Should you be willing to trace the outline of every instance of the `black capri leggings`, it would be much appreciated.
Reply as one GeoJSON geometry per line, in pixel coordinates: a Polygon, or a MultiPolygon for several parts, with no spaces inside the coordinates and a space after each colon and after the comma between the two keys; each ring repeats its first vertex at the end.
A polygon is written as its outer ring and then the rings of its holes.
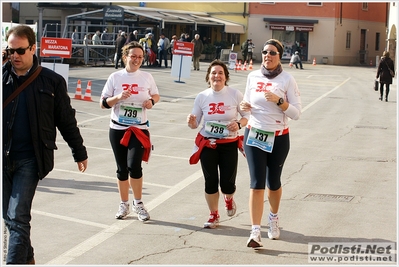
{"type": "Polygon", "coordinates": [[[202,150],[200,157],[201,165],[203,173],[205,180],[205,192],[208,194],[213,194],[219,192],[219,181],[222,193],[227,194],[232,194],[236,191],[236,186],[235,184],[237,171],[238,157],[237,141],[234,142],[221,144],[217,144],[217,147],[214,149],[206,147],[202,150]],[[220,172],[220,182],[219,179],[219,170],[220,172]]]}
{"type": "Polygon", "coordinates": [[[266,184],[269,189],[274,191],[279,189],[281,186],[281,175],[284,163],[289,151],[290,146],[289,133],[281,136],[275,136],[275,139],[272,153],[266,152],[256,147],[245,145],[248,137],[249,129],[246,127],[244,135],[244,149],[249,168],[250,176],[250,189],[265,189],[266,184]]]}
{"type": "MultiPolygon", "coordinates": [[[[144,149],[141,143],[132,132],[128,147],[121,145],[120,142],[126,130],[117,130],[110,128],[109,134],[109,138],[114,154],[116,162],[117,168],[117,178],[121,181],[128,180],[129,174],[132,179],[138,179],[142,177],[142,158],[144,151],[144,149]]],[[[141,130],[148,136],[149,136],[149,130],[141,130]]]]}

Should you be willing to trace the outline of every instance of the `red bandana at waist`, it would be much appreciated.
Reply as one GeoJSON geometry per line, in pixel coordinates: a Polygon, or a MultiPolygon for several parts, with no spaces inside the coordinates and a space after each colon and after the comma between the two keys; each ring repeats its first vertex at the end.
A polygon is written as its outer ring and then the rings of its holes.
{"type": "Polygon", "coordinates": [[[198,148],[198,150],[192,154],[189,160],[190,165],[191,164],[197,164],[200,158],[200,155],[204,147],[208,147],[214,149],[217,147],[217,144],[229,143],[233,142],[238,141],[237,146],[237,147],[244,156],[245,157],[243,146],[243,142],[244,136],[242,135],[235,138],[227,139],[207,139],[199,133],[198,133],[196,138],[195,140],[195,144],[198,148]]]}
{"type": "Polygon", "coordinates": [[[143,161],[148,162],[150,154],[151,148],[151,144],[149,136],[148,136],[140,129],[136,127],[132,126],[126,130],[124,135],[120,141],[120,144],[124,146],[129,147],[128,146],[132,132],[133,132],[139,141],[140,141],[144,148],[144,151],[142,159],[143,161]]]}

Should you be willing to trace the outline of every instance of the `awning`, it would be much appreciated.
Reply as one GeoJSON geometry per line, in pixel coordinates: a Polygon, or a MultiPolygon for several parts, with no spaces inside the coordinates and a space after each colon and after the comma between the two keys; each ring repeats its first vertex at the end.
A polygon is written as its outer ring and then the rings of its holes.
{"type": "Polygon", "coordinates": [[[204,12],[191,12],[175,10],[160,9],[140,7],[126,6],[121,6],[124,10],[124,12],[130,14],[138,16],[145,17],[152,20],[158,21],[163,24],[163,28],[165,23],[195,24],[195,30],[197,25],[220,26],[224,26],[224,32],[229,33],[238,33],[240,34],[245,33],[245,26],[240,24],[218,18],[212,17],[208,13],[204,12]]]}

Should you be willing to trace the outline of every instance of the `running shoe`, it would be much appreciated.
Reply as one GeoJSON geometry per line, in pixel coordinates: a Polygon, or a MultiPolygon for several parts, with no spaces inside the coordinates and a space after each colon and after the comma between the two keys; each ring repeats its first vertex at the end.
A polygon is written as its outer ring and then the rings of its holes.
{"type": "Polygon", "coordinates": [[[127,203],[121,202],[119,206],[119,209],[115,216],[116,219],[124,219],[126,218],[129,213],[130,215],[130,207],[129,203],[127,203]]]}
{"type": "Polygon", "coordinates": [[[263,244],[261,242],[261,233],[260,229],[253,229],[251,232],[250,236],[247,242],[247,247],[249,247],[254,248],[263,247],[263,244]]]}
{"type": "Polygon", "coordinates": [[[138,219],[141,221],[146,221],[150,219],[150,215],[149,214],[145,208],[143,204],[144,203],[140,203],[136,205],[135,206],[133,201],[133,211],[137,213],[138,215],[138,219]]]}
{"type": "Polygon", "coordinates": [[[279,223],[279,219],[278,217],[274,217],[274,218],[269,216],[269,224],[268,235],[269,239],[279,239],[280,234],[279,223]]]}
{"type": "Polygon", "coordinates": [[[224,199],[225,203],[225,208],[228,216],[230,217],[235,215],[236,211],[237,207],[236,209],[236,204],[232,196],[229,200],[228,200],[225,195],[224,199]]]}
{"type": "Polygon", "coordinates": [[[204,223],[204,228],[212,228],[210,229],[216,228],[219,224],[219,218],[220,218],[219,214],[213,214],[211,213],[207,222],[204,223]]]}

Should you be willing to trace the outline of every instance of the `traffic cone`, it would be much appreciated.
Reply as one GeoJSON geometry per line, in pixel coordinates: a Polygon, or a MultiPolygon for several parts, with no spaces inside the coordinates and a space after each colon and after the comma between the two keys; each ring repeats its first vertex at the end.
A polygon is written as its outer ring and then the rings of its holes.
{"type": "Polygon", "coordinates": [[[246,71],[247,71],[247,62],[245,61],[244,63],[243,70],[246,71]]]}
{"type": "Polygon", "coordinates": [[[77,86],[75,94],[75,99],[82,99],[81,83],[81,82],[80,78],[77,83],[77,86]]]}
{"type": "Polygon", "coordinates": [[[92,101],[91,94],[91,83],[92,83],[89,79],[85,93],[84,98],[83,100],[88,101],[92,101]]]}
{"type": "Polygon", "coordinates": [[[290,69],[291,68],[293,67],[293,63],[290,62],[289,65],[290,69]]]}
{"type": "Polygon", "coordinates": [[[253,70],[253,67],[252,60],[251,58],[249,66],[249,70],[253,70]]]}
{"type": "Polygon", "coordinates": [[[316,65],[316,59],[314,57],[313,61],[313,65],[316,65]]]}
{"type": "Polygon", "coordinates": [[[235,67],[235,72],[237,72],[238,68],[238,64],[236,60],[235,67]]]}
{"type": "Polygon", "coordinates": [[[239,61],[238,70],[241,71],[242,70],[241,65],[241,61],[239,61]]]}

